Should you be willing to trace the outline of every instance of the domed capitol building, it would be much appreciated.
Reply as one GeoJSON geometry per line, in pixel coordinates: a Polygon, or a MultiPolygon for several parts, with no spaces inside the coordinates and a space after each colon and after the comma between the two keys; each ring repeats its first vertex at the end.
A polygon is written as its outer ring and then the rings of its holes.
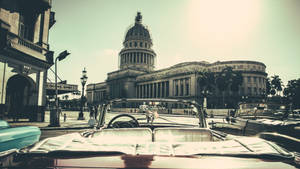
{"type": "MultiPolygon", "coordinates": [[[[199,74],[204,71],[220,72],[227,67],[232,67],[233,71],[241,72],[243,78],[243,82],[239,89],[237,97],[261,98],[264,94],[266,87],[266,82],[267,74],[265,71],[266,67],[264,63],[253,61],[228,61],[209,63],[205,61],[193,62],[183,62],[170,67],[158,70],[155,70],[156,54],[152,48],[153,44],[149,31],[142,23],[142,17],[139,11],[135,19],[135,23],[127,32],[123,44],[123,48],[119,53],[119,70],[108,73],[108,76],[105,82],[96,83],[87,85],[87,96],[88,104],[102,104],[106,99],[127,98],[167,98],[188,99],[198,101],[200,104],[203,100],[203,95],[200,89],[201,87],[197,81],[199,74]]],[[[222,98],[222,95],[217,93],[216,94],[208,97],[208,108],[212,108],[223,107],[224,105],[220,106],[222,98]]],[[[122,105],[122,107],[135,107],[135,105],[122,105]]]]}

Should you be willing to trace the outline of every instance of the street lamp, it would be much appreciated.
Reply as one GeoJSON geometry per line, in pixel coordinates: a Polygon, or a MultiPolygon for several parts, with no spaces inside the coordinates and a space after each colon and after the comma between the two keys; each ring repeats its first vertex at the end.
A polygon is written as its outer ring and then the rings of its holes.
{"type": "Polygon", "coordinates": [[[82,77],[80,78],[82,86],[82,90],[81,103],[80,112],[78,118],[78,120],[84,120],[83,112],[83,108],[84,100],[83,102],[84,94],[84,87],[86,83],[88,78],[87,76],[87,72],[84,67],[84,70],[82,72],[82,77]]]}
{"type": "Polygon", "coordinates": [[[66,50],[62,52],[56,57],[55,62],[55,107],[54,111],[53,108],[50,113],[50,125],[48,126],[55,127],[60,127],[60,120],[59,122],[60,116],[60,112],[58,112],[58,98],[57,81],[57,60],[61,61],[62,60],[66,58],[70,53],[66,50]]]}

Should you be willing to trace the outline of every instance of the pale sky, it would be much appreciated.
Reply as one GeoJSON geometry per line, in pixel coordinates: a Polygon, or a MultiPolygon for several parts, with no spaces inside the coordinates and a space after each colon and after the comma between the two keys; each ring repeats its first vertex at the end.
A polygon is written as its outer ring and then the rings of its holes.
{"type": "MultiPolygon", "coordinates": [[[[107,73],[118,70],[118,54],[121,49],[126,31],[133,22],[138,10],[143,16],[142,23],[148,27],[152,36],[153,48],[157,55],[156,70],[174,65],[181,62],[194,61],[207,61],[211,63],[218,61],[241,60],[250,60],[262,62],[267,66],[266,70],[269,76],[279,75],[285,84],[292,79],[300,78],[300,0],[53,0],[52,9],[56,14],[56,23],[50,30],[49,40],[50,50],[55,51],[55,57],[63,50],[68,50],[71,54],[64,60],[58,63],[58,74],[63,80],[67,80],[69,84],[78,84],[81,91],[80,79],[82,70],[86,66],[88,79],[87,84],[102,82],[107,78],[107,73]]],[[[54,81],[53,75],[49,70],[49,77],[54,81]]]]}

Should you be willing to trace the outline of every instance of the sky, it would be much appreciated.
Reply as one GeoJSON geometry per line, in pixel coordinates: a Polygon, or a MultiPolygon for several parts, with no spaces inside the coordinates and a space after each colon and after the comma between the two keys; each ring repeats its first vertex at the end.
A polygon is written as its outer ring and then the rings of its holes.
{"type": "MultiPolygon", "coordinates": [[[[58,75],[63,80],[67,80],[67,84],[77,84],[80,91],[81,87],[80,80],[84,66],[87,71],[88,80],[86,84],[104,82],[107,77],[107,73],[118,70],[118,54],[122,48],[122,43],[129,27],[133,25],[136,14],[139,10],[143,16],[142,23],[148,27],[153,41],[153,48],[157,55],[156,70],[174,65],[181,62],[196,61],[206,61],[212,63],[218,61],[241,60],[248,60],[264,62],[268,76],[279,75],[285,85],[290,80],[300,78],[300,0],[52,0],[52,9],[55,13],[56,23],[50,30],[49,40],[50,50],[54,51],[56,57],[61,51],[68,50],[71,54],[66,58],[58,63],[58,75]]],[[[49,77],[54,82],[54,74],[49,72],[49,77]]]]}

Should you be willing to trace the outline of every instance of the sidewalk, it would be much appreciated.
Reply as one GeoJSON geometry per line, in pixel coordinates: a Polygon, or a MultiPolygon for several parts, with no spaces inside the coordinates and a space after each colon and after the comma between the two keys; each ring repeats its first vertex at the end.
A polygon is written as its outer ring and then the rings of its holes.
{"type": "Polygon", "coordinates": [[[50,117],[49,112],[46,112],[45,115],[45,121],[43,122],[31,122],[27,121],[24,119],[19,119],[19,121],[17,122],[13,122],[12,119],[7,121],[11,127],[30,126],[34,126],[38,127],[42,130],[56,130],[75,129],[85,129],[91,128],[88,124],[89,117],[88,116],[89,113],[88,112],[84,112],[84,114],[85,120],[77,120],[78,115],[78,112],[62,112],[68,114],[67,117],[66,122],[64,122],[64,120],[63,116],[60,116],[60,127],[49,127],[50,121],[49,123],[50,117]]]}

